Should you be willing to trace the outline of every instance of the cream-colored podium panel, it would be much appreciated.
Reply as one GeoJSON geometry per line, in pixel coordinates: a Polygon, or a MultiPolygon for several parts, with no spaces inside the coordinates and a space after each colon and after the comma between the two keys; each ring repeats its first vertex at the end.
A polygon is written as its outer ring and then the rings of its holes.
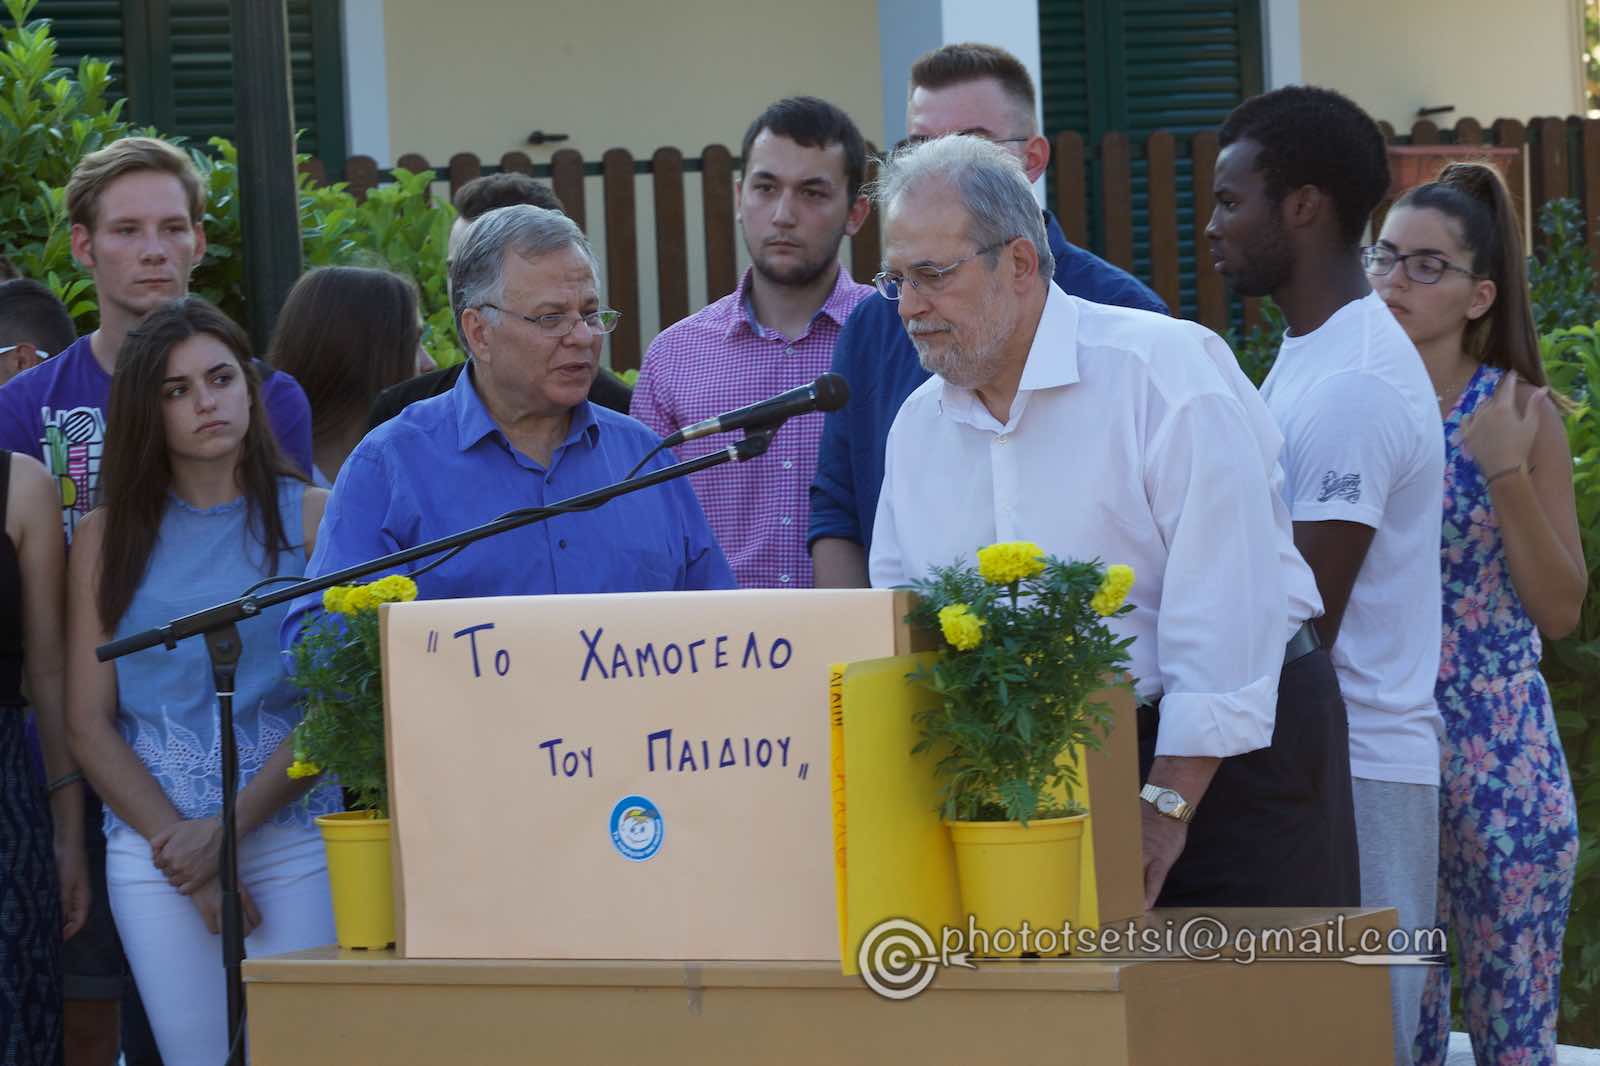
{"type": "Polygon", "coordinates": [[[529,597],[417,602],[383,608],[385,715],[394,831],[398,953],[409,958],[504,959],[740,959],[837,961],[827,700],[829,663],[890,655],[906,646],[904,595],[880,590],[799,590],[529,597]]]}

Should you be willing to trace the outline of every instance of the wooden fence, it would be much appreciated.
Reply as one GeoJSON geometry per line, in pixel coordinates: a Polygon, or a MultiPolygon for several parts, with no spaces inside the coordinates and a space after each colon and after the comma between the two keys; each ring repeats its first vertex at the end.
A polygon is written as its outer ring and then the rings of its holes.
{"type": "MultiPolygon", "coordinates": [[[[690,239],[686,219],[685,174],[699,174],[703,224],[695,239],[702,241],[707,303],[736,288],[738,253],[733,191],[737,161],[726,146],[712,145],[694,159],[669,146],[642,160],[617,147],[593,163],[569,148],[555,153],[550,163],[537,165],[524,153],[512,151],[488,166],[476,156],[461,152],[440,167],[413,153],[399,157],[394,166],[416,172],[431,171],[452,190],[483,173],[514,170],[548,180],[579,227],[589,229],[586,178],[600,178],[606,301],[626,314],[611,341],[611,364],[618,369],[638,367],[642,355],[637,176],[648,176],[653,199],[656,294],[661,328],[690,314],[690,239]]],[[[1194,250],[1208,247],[1203,232],[1212,210],[1211,184],[1218,147],[1215,132],[1180,135],[1162,131],[1139,140],[1111,132],[1091,146],[1075,131],[1056,134],[1047,199],[1068,239],[1129,270],[1135,270],[1135,166],[1143,171],[1138,208],[1146,281],[1177,312],[1184,303],[1180,282],[1185,253],[1194,258],[1188,313],[1219,332],[1239,323],[1249,329],[1260,321],[1258,301],[1246,300],[1237,314],[1220,276],[1194,250]],[[1190,233],[1180,233],[1180,200],[1185,201],[1190,233]],[[1091,202],[1099,223],[1091,228],[1091,202]]],[[[1391,143],[1418,145],[1496,145],[1526,149],[1527,191],[1513,182],[1519,208],[1568,195],[1582,202],[1585,220],[1600,212],[1600,120],[1571,117],[1497,121],[1487,128],[1470,118],[1444,129],[1424,119],[1402,135],[1380,123],[1391,143]]],[[[854,276],[866,282],[878,268],[880,237],[875,213],[850,242],[854,276]]],[[[358,198],[389,176],[371,157],[348,158],[341,176],[358,198]]],[[[1586,238],[1592,261],[1600,270],[1600,226],[1587,225],[1586,238]]],[[[328,180],[321,161],[306,165],[318,182],[328,180]]]]}

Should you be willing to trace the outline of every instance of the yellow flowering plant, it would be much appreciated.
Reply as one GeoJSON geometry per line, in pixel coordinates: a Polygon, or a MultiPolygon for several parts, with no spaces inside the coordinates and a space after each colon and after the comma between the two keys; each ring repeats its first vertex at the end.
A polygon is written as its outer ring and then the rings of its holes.
{"type": "Polygon", "coordinates": [[[353,806],[386,816],[388,808],[386,755],[384,739],[378,609],[382,604],[414,600],[418,592],[414,580],[402,575],[390,575],[365,585],[332,587],[323,593],[323,612],[307,623],[291,653],[291,681],[303,691],[305,713],[294,732],[294,761],[287,771],[291,778],[301,778],[331,772],[353,799],[353,806]]]}
{"type": "Polygon", "coordinates": [[[1135,578],[1130,566],[1064,561],[1047,555],[1032,541],[994,543],[978,551],[976,563],[940,567],[913,586],[919,596],[907,621],[940,634],[946,644],[935,661],[910,675],[912,680],[940,696],[940,701],[916,714],[920,736],[914,752],[933,752],[941,788],[941,815],[948,820],[1023,822],[1078,813],[1076,773],[1061,757],[1074,747],[1098,748],[1111,723],[1109,707],[1088,698],[1126,671],[1132,638],[1117,638],[1106,621],[1133,609],[1125,601],[1135,578]]]}

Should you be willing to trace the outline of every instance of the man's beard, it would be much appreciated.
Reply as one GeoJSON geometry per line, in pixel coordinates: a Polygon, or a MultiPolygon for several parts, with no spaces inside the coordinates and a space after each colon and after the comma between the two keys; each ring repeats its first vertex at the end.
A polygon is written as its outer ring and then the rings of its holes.
{"type": "Polygon", "coordinates": [[[987,311],[993,302],[985,301],[985,311],[975,326],[971,344],[963,344],[949,322],[939,322],[939,326],[949,330],[946,341],[938,350],[911,330],[914,324],[908,324],[908,333],[924,368],[958,388],[975,389],[992,382],[1000,369],[1002,347],[1014,330],[1018,317],[1014,310],[1010,314],[987,311]]]}
{"type": "Polygon", "coordinates": [[[1293,250],[1285,230],[1281,227],[1274,227],[1262,236],[1261,240],[1251,249],[1245,263],[1231,275],[1224,275],[1227,285],[1235,294],[1245,297],[1266,297],[1282,288],[1290,279],[1293,269],[1293,250]]]}
{"type": "Polygon", "coordinates": [[[803,288],[818,280],[834,266],[838,258],[838,247],[844,235],[844,229],[842,225],[832,239],[825,244],[829,250],[819,254],[813,259],[806,259],[781,267],[775,268],[769,264],[759,248],[749,248],[747,239],[747,250],[750,254],[753,268],[765,279],[775,285],[783,287],[803,288]]]}

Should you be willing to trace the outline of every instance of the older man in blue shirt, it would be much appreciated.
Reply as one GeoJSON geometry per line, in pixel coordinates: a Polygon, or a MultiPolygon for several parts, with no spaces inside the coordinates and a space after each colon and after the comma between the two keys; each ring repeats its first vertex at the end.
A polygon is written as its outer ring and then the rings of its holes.
{"type": "MultiPolygon", "coordinates": [[[[600,306],[596,265],[583,233],[561,213],[518,204],[484,214],[467,233],[451,269],[454,315],[473,364],[449,392],[415,404],[365,437],[343,465],[329,501],[308,571],[313,577],[493,520],[512,509],[544,506],[618,481],[660,441],[641,423],[586,401],[598,365],[593,336],[614,329],[619,313],[600,306]]],[[[596,510],[564,514],[478,542],[417,578],[422,598],[734,588],[734,578],[687,480],[678,480],[615,499],[596,510]]],[[[316,601],[298,600],[284,623],[284,644],[291,644],[302,614],[316,601]]],[[[668,465],[674,460],[665,452],[646,469],[668,465]]]]}

